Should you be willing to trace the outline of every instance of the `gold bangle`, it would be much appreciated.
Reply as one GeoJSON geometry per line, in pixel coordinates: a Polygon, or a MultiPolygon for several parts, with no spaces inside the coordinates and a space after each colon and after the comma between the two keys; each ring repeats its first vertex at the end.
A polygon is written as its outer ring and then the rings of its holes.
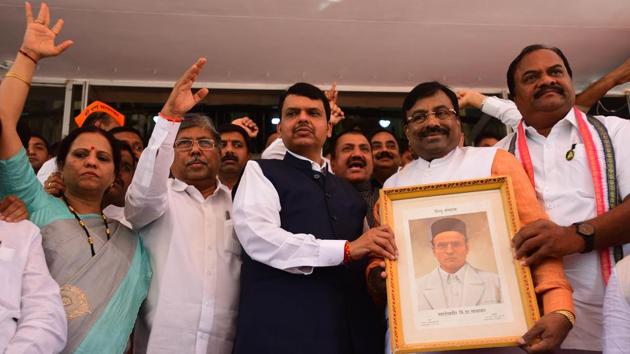
{"type": "Polygon", "coordinates": [[[30,88],[31,84],[27,79],[16,73],[12,72],[9,72],[5,74],[5,78],[14,78],[19,80],[23,82],[29,86],[30,88]]]}
{"type": "Polygon", "coordinates": [[[553,312],[556,313],[563,315],[571,324],[573,328],[574,327],[576,322],[576,318],[574,314],[571,312],[567,310],[557,310],[553,312]]]}

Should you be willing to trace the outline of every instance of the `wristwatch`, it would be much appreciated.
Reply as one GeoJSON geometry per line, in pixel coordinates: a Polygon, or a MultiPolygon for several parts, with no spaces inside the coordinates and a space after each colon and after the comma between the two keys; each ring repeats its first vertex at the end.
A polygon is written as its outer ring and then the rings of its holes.
{"type": "Polygon", "coordinates": [[[580,253],[588,253],[594,250],[594,241],[595,231],[594,227],[590,224],[585,222],[578,222],[573,224],[576,228],[577,233],[584,241],[584,250],[580,253]]]}

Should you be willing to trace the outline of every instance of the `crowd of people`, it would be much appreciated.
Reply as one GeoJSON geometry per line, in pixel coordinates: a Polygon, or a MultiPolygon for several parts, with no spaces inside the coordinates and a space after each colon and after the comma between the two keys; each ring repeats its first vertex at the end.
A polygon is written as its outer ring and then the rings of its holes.
{"type": "MultiPolygon", "coordinates": [[[[253,139],[260,133],[255,121],[246,116],[216,128],[210,117],[189,111],[209,94],[207,89],[191,89],[207,62],[201,57],[176,81],[149,138],[104,111],[91,113],[53,149],[41,135],[21,136],[17,128],[35,70],[45,58],[59,56],[73,44],[70,40],[55,44],[64,21],[51,22],[48,5],[42,4],[36,18],[26,2],[26,31],[14,63],[0,84],[0,352],[13,353],[358,353],[389,353],[384,259],[397,260],[398,251],[392,229],[379,221],[378,202],[380,189],[498,176],[510,176],[521,227],[513,237],[514,256],[530,267],[542,317],[520,338],[519,347],[485,349],[480,352],[630,353],[630,257],[623,258],[630,242],[630,178],[630,149],[623,145],[630,136],[630,122],[617,117],[592,116],[585,113],[611,88],[630,81],[630,59],[579,94],[573,90],[571,64],[559,48],[537,45],[525,47],[506,69],[510,101],[467,90],[454,91],[440,82],[422,82],[409,92],[401,106],[408,149],[387,128],[368,133],[352,126],[333,135],[333,127],[345,117],[335,87],[326,92],[308,83],[295,83],[279,96],[280,124],[259,159],[252,159],[253,139]],[[514,129],[507,137],[480,133],[473,147],[464,147],[460,113],[466,107],[477,108],[514,129]],[[325,157],[322,148],[328,140],[331,146],[325,157]]],[[[436,224],[431,241],[436,257],[469,247],[463,222],[446,219],[436,224]]],[[[498,288],[496,274],[478,271],[463,258],[454,262],[439,264],[431,276],[461,279],[474,270],[490,290],[498,288]]],[[[463,303],[456,283],[445,290],[441,305],[427,297],[420,299],[425,309],[463,303]]],[[[498,303],[500,294],[489,290],[479,302],[498,303]]]]}

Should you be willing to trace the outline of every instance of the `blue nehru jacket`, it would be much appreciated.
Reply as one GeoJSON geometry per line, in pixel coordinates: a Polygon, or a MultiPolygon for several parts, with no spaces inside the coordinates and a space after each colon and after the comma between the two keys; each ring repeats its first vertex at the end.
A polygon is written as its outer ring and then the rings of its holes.
{"type": "MultiPolygon", "coordinates": [[[[331,267],[316,267],[311,275],[293,274],[276,269],[254,260],[244,253],[241,274],[241,291],[234,354],[260,353],[279,354],[300,353],[309,354],[382,353],[384,346],[384,322],[382,310],[373,304],[367,293],[364,272],[367,260],[331,267]]],[[[366,212],[365,202],[348,182],[332,174],[324,174],[312,170],[309,162],[298,159],[287,153],[284,160],[258,160],[263,173],[276,189],[281,203],[281,228],[292,233],[309,233],[320,239],[354,240],[362,234],[363,222],[366,212]]]]}

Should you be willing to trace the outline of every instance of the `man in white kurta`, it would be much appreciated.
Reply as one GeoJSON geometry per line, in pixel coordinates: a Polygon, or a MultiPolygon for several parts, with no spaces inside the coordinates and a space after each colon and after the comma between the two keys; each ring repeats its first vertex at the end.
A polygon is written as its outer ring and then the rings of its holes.
{"type": "Polygon", "coordinates": [[[136,334],[136,352],[165,353],[228,354],[232,351],[238,302],[241,248],[233,231],[231,216],[231,195],[228,189],[217,180],[219,162],[219,137],[208,117],[197,115],[182,121],[182,117],[197,101],[192,100],[189,86],[182,89],[185,81],[190,84],[206,60],[200,59],[178,82],[160,114],[147,147],[142,154],[126,198],[125,213],[127,219],[139,233],[151,256],[153,277],[147,299],[141,311],[136,334]],[[186,104],[186,97],[177,99],[187,93],[191,101],[186,104]]]}
{"type": "MultiPolygon", "coordinates": [[[[524,225],[547,217],[535,198],[534,192],[517,160],[507,152],[496,148],[457,147],[462,131],[458,117],[459,109],[455,94],[446,87],[436,82],[422,83],[409,93],[403,104],[403,111],[408,116],[405,131],[411,147],[420,157],[385,181],[384,188],[390,188],[462,180],[484,178],[492,176],[507,175],[511,177],[520,221],[524,225]]],[[[538,342],[536,338],[530,334],[523,334],[527,339],[525,344],[533,351],[554,349],[564,339],[571,326],[569,317],[573,311],[570,286],[563,275],[561,260],[550,258],[538,266],[532,269],[536,293],[542,300],[543,316],[536,324],[544,329],[538,334],[543,341],[538,342]]],[[[505,348],[503,352],[519,352],[521,349],[505,348]]]]}
{"type": "Polygon", "coordinates": [[[8,223],[0,220],[0,352],[9,354],[14,353],[57,353],[62,351],[66,343],[67,331],[67,321],[60,295],[59,287],[50,275],[46,263],[41,243],[41,235],[38,228],[28,221],[22,221],[18,223],[8,223]]]}

